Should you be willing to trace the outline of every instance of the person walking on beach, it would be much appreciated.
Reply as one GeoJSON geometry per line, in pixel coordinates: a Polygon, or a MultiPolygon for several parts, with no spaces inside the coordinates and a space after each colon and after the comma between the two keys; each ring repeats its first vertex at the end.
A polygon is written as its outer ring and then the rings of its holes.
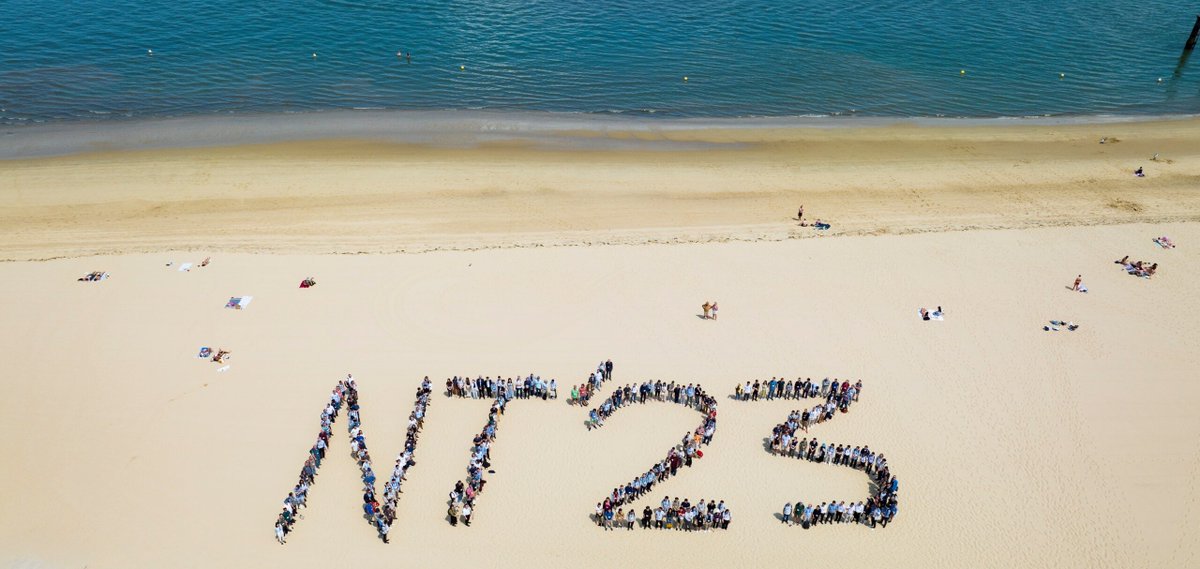
{"type": "Polygon", "coordinates": [[[1081,275],[1078,275],[1074,282],[1073,286],[1072,286],[1071,290],[1076,291],[1078,291],[1081,283],[1081,275]]]}

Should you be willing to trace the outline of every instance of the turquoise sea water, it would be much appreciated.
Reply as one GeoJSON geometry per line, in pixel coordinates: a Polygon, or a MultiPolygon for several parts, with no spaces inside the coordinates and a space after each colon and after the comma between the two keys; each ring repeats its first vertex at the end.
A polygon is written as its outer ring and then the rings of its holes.
{"type": "Polygon", "coordinates": [[[716,117],[825,115],[993,117],[1000,116],[1121,114],[1186,114],[1200,112],[1200,55],[1180,67],[1181,49],[1200,6],[1174,0],[884,0],[867,4],[842,0],[605,1],[599,0],[297,0],[286,2],[207,0],[71,0],[0,0],[0,124],[240,113],[262,113],[356,109],[472,109],[630,114],[669,117],[716,117]]]}

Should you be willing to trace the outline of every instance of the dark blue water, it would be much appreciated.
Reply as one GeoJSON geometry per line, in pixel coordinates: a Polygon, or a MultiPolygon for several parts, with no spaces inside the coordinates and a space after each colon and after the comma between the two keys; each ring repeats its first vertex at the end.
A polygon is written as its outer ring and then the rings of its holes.
{"type": "Polygon", "coordinates": [[[877,116],[996,116],[1197,113],[1200,109],[1200,55],[1179,69],[1181,49],[1200,6],[1174,0],[886,0],[869,4],[842,0],[601,1],[597,0],[297,0],[281,2],[210,0],[70,0],[0,0],[0,124],[205,114],[311,111],[335,109],[467,109],[646,114],[668,117],[717,117],[855,114],[877,116]]]}

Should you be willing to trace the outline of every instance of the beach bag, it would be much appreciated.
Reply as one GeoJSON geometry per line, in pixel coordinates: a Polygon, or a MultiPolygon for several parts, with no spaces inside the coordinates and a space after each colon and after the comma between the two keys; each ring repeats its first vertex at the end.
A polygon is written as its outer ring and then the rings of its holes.
{"type": "Polygon", "coordinates": [[[703,458],[704,455],[702,450],[696,450],[696,454],[695,452],[697,458],[703,458]]]}

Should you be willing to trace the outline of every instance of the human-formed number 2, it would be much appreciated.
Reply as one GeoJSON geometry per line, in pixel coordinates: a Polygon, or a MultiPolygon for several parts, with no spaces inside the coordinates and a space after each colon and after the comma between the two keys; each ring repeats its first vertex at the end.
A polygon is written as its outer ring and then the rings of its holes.
{"type": "MultiPolygon", "coordinates": [[[[702,386],[677,384],[658,381],[638,384],[616,389],[611,395],[589,412],[587,423],[588,430],[597,429],[603,426],[605,420],[621,408],[635,403],[664,402],[682,405],[700,412],[703,417],[699,427],[684,435],[680,443],[671,447],[662,459],[628,482],[617,486],[609,496],[601,499],[602,505],[595,514],[599,525],[611,526],[613,510],[630,503],[652,491],[654,486],[677,474],[680,468],[692,466],[694,460],[703,457],[702,445],[708,445],[716,430],[717,403],[715,399],[704,392],[702,386]]],[[[616,520],[620,524],[626,520],[616,520]]]]}

